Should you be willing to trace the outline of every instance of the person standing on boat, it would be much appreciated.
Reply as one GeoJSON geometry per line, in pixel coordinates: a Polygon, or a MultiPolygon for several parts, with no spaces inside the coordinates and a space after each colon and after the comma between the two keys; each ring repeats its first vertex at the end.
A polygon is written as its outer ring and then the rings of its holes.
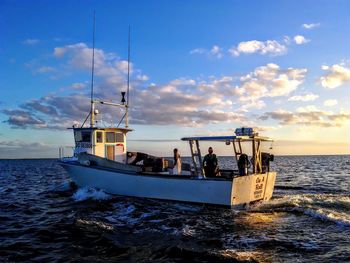
{"type": "MultiPolygon", "coordinates": [[[[241,176],[246,175],[248,174],[249,160],[248,155],[243,153],[239,156],[238,163],[238,167],[240,177],[241,176]]],[[[252,164],[254,165],[254,160],[251,160],[252,164]]]]}
{"type": "Polygon", "coordinates": [[[203,160],[203,165],[206,177],[215,177],[216,175],[218,165],[218,161],[216,156],[217,155],[213,154],[213,150],[212,147],[209,147],[208,150],[208,154],[206,155],[205,156],[203,160]]]}
{"type": "Polygon", "coordinates": [[[173,174],[176,175],[180,175],[181,173],[181,158],[177,148],[176,148],[173,150],[174,154],[174,163],[173,174]]]}

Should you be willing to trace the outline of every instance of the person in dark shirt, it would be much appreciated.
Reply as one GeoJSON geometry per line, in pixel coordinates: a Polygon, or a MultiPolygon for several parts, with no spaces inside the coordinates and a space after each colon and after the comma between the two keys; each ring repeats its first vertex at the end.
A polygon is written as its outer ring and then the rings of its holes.
{"type": "MultiPolygon", "coordinates": [[[[247,175],[248,173],[249,162],[248,155],[243,153],[239,157],[238,164],[239,174],[240,176],[247,175]]],[[[252,163],[254,163],[254,160],[252,160],[252,163]]]]}
{"type": "Polygon", "coordinates": [[[217,172],[218,162],[217,158],[215,154],[213,154],[213,150],[212,147],[209,147],[208,152],[207,156],[206,154],[203,160],[203,165],[206,177],[215,177],[217,172]]]}

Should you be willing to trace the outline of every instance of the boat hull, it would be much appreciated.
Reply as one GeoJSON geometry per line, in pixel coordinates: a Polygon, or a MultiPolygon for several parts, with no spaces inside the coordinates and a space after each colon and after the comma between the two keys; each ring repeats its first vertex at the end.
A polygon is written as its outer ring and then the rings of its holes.
{"type": "Polygon", "coordinates": [[[232,180],[208,179],[202,179],[178,176],[161,176],[143,175],[138,173],[110,170],[92,166],[84,166],[77,163],[60,163],[70,175],[73,181],[80,187],[92,187],[102,189],[106,192],[112,194],[136,197],[150,198],[188,202],[213,204],[218,205],[230,206],[247,204],[254,201],[261,200],[267,200],[271,198],[273,190],[276,174],[272,173],[237,177],[232,180]]]}

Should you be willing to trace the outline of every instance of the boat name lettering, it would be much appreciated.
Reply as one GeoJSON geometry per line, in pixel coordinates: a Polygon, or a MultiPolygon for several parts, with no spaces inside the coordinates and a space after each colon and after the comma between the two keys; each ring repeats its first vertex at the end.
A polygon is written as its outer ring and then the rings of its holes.
{"type": "Polygon", "coordinates": [[[264,185],[263,183],[259,184],[256,184],[255,190],[262,190],[264,185]]]}
{"type": "Polygon", "coordinates": [[[262,198],[263,189],[262,191],[262,189],[254,192],[254,197],[255,199],[262,198]]]}
{"type": "Polygon", "coordinates": [[[92,144],[87,142],[78,142],[76,146],[80,148],[92,148],[92,144]]]}
{"type": "Polygon", "coordinates": [[[263,183],[264,181],[264,177],[260,178],[258,178],[260,177],[256,178],[256,183],[258,184],[259,183],[263,183]]]}
{"type": "Polygon", "coordinates": [[[264,180],[265,178],[263,177],[259,178],[258,176],[256,179],[256,182],[254,194],[254,198],[257,199],[262,198],[263,191],[264,187],[265,180],[264,180]]]}

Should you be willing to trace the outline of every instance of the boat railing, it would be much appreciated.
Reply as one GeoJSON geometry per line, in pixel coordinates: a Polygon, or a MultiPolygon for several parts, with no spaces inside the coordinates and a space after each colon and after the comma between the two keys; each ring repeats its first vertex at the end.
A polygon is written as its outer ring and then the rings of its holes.
{"type": "Polygon", "coordinates": [[[74,151],[75,147],[71,146],[60,146],[59,149],[59,159],[63,161],[69,159],[73,158],[74,156],[74,151]]]}

